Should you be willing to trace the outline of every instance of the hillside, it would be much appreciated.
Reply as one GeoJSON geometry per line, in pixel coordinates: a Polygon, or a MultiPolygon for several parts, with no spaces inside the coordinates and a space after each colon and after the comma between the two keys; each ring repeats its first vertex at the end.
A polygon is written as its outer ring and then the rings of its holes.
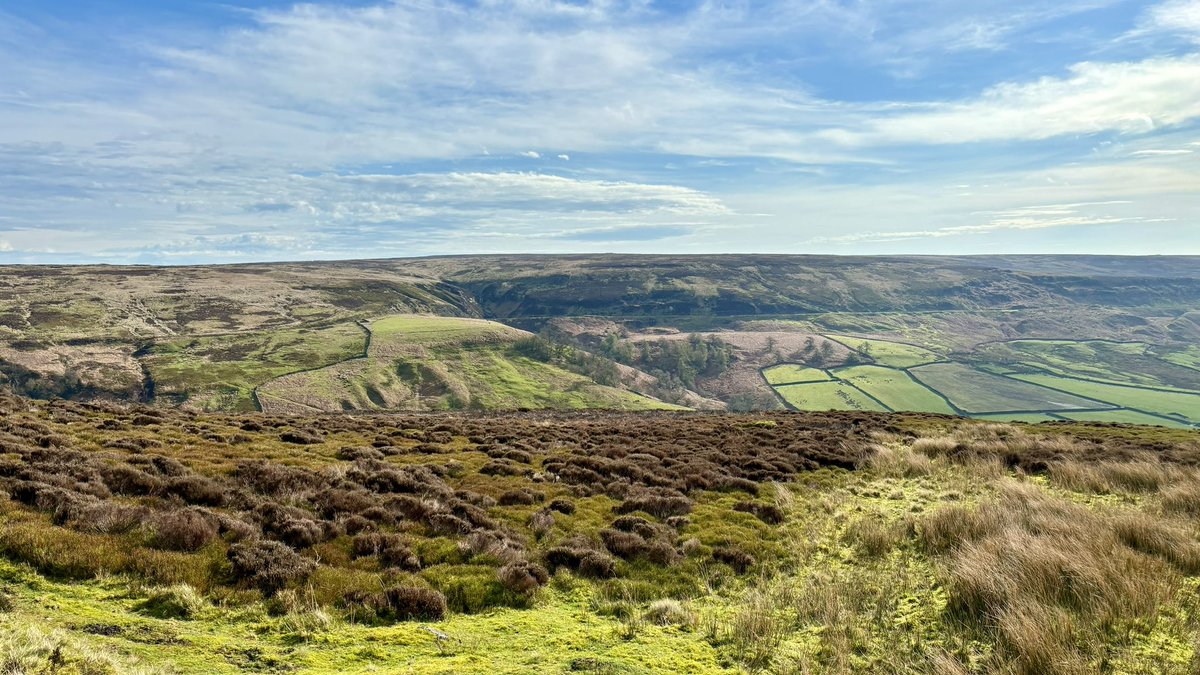
{"type": "Polygon", "coordinates": [[[1200,435],[1193,431],[1062,423],[1034,427],[978,422],[937,415],[622,413],[239,415],[0,397],[0,644],[8,672],[148,673],[193,672],[622,673],[627,675],[682,673],[1194,673],[1200,665],[1200,532],[1200,435]]]}
{"type": "Polygon", "coordinates": [[[1087,419],[1189,425],[1200,423],[1200,259],[1181,257],[1000,256],[996,257],[598,256],[488,256],[188,267],[6,267],[0,272],[0,372],[15,391],[31,396],[142,401],[194,409],[313,411],[392,408],[638,407],[665,403],[696,407],[913,410],[1018,419],[1087,419]],[[372,325],[410,315],[497,321],[487,340],[421,345],[395,330],[395,340],[367,344],[372,325]],[[730,363],[698,372],[680,360],[638,358],[636,351],[694,335],[728,344],[730,363]],[[516,328],[543,334],[570,347],[576,363],[517,356],[512,351],[516,328]],[[767,372],[777,366],[818,369],[826,383],[801,389],[767,372]],[[893,364],[879,353],[908,347],[934,355],[922,363],[893,364]],[[1008,398],[984,402],[966,400],[959,392],[1003,384],[1008,398]]]}

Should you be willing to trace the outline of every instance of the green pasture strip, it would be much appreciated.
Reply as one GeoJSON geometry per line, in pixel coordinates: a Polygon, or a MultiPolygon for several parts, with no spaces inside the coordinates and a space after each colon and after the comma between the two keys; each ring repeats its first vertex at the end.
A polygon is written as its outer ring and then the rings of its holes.
{"type": "Polygon", "coordinates": [[[1044,422],[1061,421],[1058,417],[1045,413],[999,413],[995,414],[979,414],[971,415],[972,419],[976,419],[999,422],[1021,422],[1035,424],[1044,422]]]}
{"type": "Polygon", "coordinates": [[[1141,411],[1180,418],[1193,422],[1200,422],[1200,395],[1102,383],[1092,381],[1048,375],[1035,375],[1028,374],[1011,376],[1020,380],[1108,402],[1118,407],[1133,408],[1141,411]]]}
{"type": "Polygon", "coordinates": [[[907,368],[942,360],[940,356],[929,350],[913,345],[876,339],[871,339],[835,334],[829,334],[822,336],[838,342],[853,350],[868,356],[880,365],[898,368],[907,368]]]}
{"type": "Polygon", "coordinates": [[[763,376],[770,385],[779,385],[827,381],[831,380],[829,373],[823,370],[796,364],[782,364],[762,370],[763,376]]]}
{"type": "Polygon", "coordinates": [[[796,409],[809,411],[842,410],[887,411],[885,407],[862,392],[845,382],[818,382],[805,384],[783,385],[774,388],[781,397],[796,409]]]}
{"type": "Polygon", "coordinates": [[[879,366],[854,366],[831,371],[838,379],[846,381],[875,398],[891,409],[897,411],[911,411],[955,414],[953,408],[939,395],[914,379],[906,371],[879,366]]]}
{"type": "Polygon", "coordinates": [[[1103,408],[1104,403],[1057,391],[1026,382],[988,373],[957,363],[940,363],[915,368],[910,371],[918,380],[946,396],[956,406],[967,413],[1033,412],[1103,408]]]}
{"type": "Polygon", "coordinates": [[[1117,423],[1162,426],[1174,428],[1192,428],[1192,426],[1183,422],[1131,410],[1115,410],[1107,411],[1058,413],[1061,417],[1075,421],[1112,422],[1117,423]]]}

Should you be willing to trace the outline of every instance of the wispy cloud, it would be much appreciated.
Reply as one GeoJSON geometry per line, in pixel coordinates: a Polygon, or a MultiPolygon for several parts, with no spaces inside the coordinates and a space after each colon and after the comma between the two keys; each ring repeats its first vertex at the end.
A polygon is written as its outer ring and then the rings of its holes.
{"type": "Polygon", "coordinates": [[[643,251],[667,236],[678,251],[780,245],[843,226],[854,231],[809,237],[810,242],[868,242],[905,233],[940,239],[1046,231],[1133,221],[1142,207],[1156,223],[1185,213],[1192,204],[1186,187],[1194,177],[1200,106],[1200,54],[1179,36],[1194,36],[1200,0],[1171,0],[1143,10],[1112,0],[1010,1],[706,2],[683,7],[632,0],[493,0],[311,4],[238,11],[236,27],[125,31],[126,26],[0,18],[0,234],[17,252],[53,248],[106,259],[445,252],[493,245],[605,246],[615,242],[643,251]],[[1105,189],[1129,198],[1121,213],[1021,213],[1021,204],[1093,199],[1105,189]],[[1117,53],[1097,49],[1096,36],[1128,34],[1131,29],[1173,38],[1171,48],[1130,40],[1117,53]],[[971,184],[949,198],[931,186],[971,184]],[[1084,25],[1083,38],[1063,33],[1065,23],[1084,25]],[[883,195],[893,211],[877,210],[869,195],[883,195]]]}

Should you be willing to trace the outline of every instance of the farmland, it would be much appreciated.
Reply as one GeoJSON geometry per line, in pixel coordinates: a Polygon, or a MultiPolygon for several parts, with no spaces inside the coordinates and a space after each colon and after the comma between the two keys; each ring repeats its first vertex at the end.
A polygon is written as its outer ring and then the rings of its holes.
{"type": "Polygon", "coordinates": [[[833,408],[912,410],[1033,420],[1115,411],[1096,419],[1193,424],[1200,379],[1200,263],[1191,258],[1092,258],[1017,256],[965,258],[847,258],[812,256],[490,256],[189,267],[6,267],[0,291],[0,380],[14,392],[45,399],[136,401],[197,411],[265,411],[304,414],[349,410],[463,410],[685,407],[742,410],[833,408]],[[553,344],[521,349],[535,335],[553,344]],[[1159,392],[1148,397],[1120,386],[1159,392]]]}
{"type": "Polygon", "coordinates": [[[890,342],[877,337],[856,339],[841,335],[827,335],[873,363],[817,371],[799,362],[763,369],[764,378],[787,406],[803,410],[846,409],[850,400],[864,409],[935,412],[995,420],[1033,423],[1069,420],[1185,427],[1200,423],[1200,374],[1186,365],[1188,350],[1169,352],[1141,342],[1119,343],[1095,340],[1019,340],[986,344],[976,351],[944,357],[907,343],[890,342]],[[782,387],[779,382],[790,375],[798,379],[782,387]],[[820,382],[822,374],[833,380],[820,382]]]}

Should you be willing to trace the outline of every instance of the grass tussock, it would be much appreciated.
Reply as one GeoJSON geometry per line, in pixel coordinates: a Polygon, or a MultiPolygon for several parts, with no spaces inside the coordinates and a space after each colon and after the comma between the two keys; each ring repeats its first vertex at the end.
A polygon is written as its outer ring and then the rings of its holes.
{"type": "Polygon", "coordinates": [[[60,631],[47,631],[35,625],[12,622],[0,622],[0,673],[7,675],[45,674],[82,675],[158,675],[167,671],[143,666],[122,658],[96,645],[82,642],[60,631]]]}
{"type": "Polygon", "coordinates": [[[1173,597],[1176,574],[1191,572],[1193,544],[1187,542],[1183,532],[1135,516],[1112,518],[1052,496],[1032,484],[1011,482],[1002,486],[999,496],[973,512],[959,509],[937,511],[918,531],[928,549],[948,551],[949,612],[960,621],[996,639],[1000,648],[996,657],[1022,673],[1087,672],[1088,664],[1103,654],[1110,640],[1135,622],[1153,620],[1159,608],[1173,597]]]}

